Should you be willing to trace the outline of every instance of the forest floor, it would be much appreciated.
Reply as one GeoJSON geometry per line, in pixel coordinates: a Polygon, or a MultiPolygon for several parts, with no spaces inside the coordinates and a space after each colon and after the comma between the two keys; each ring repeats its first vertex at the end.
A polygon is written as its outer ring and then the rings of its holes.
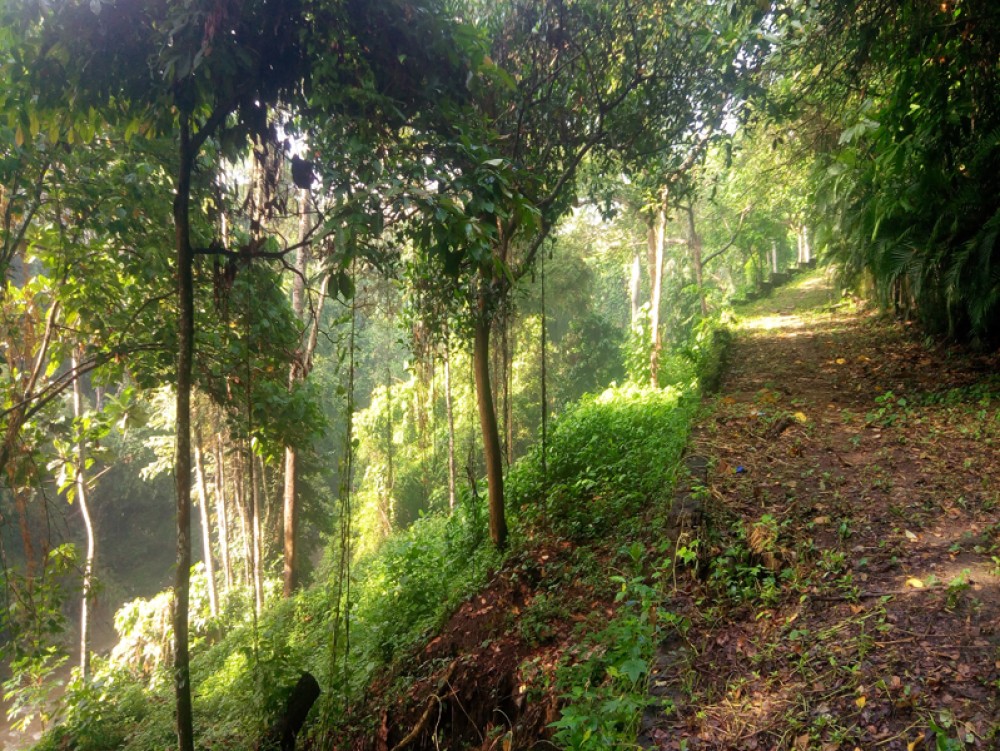
{"type": "Polygon", "coordinates": [[[720,393],[708,400],[692,436],[689,454],[707,458],[707,476],[693,490],[703,498],[706,524],[696,534],[702,563],[700,575],[680,576],[669,607],[689,619],[691,627],[662,645],[650,685],[658,707],[647,713],[640,739],[644,746],[665,751],[784,749],[807,751],[1000,749],[1000,359],[923,340],[915,328],[833,297],[830,282],[816,273],[743,310],[720,393]]]}
{"type": "Polygon", "coordinates": [[[540,539],[523,547],[447,620],[437,637],[374,684],[356,714],[363,719],[336,748],[377,751],[474,748],[493,751],[552,747],[552,723],[560,718],[567,697],[556,681],[557,665],[615,648],[592,640],[620,611],[619,591],[609,574],[628,566],[623,547],[640,545],[644,561],[666,554],[657,582],[661,641],[649,670],[650,701],[637,733],[639,746],[664,751],[939,751],[1000,749],[1000,359],[922,339],[916,329],[839,297],[823,272],[815,272],[777,290],[771,297],[741,310],[720,391],[705,400],[686,451],[691,477],[681,477],[669,514],[656,505],[612,535],[582,544],[540,539]]]}

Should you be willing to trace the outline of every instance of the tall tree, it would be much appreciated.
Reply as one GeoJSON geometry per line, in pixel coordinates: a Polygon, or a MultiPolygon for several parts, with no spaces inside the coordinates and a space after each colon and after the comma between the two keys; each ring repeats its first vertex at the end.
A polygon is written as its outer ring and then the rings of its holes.
{"type": "Polygon", "coordinates": [[[554,225],[576,201],[576,175],[585,158],[610,153],[632,162],[641,152],[662,150],[696,137],[699,118],[710,101],[713,108],[746,60],[742,32],[749,17],[734,5],[732,17],[724,8],[696,3],[564,2],[549,0],[539,3],[498,2],[481,9],[478,22],[490,41],[489,61],[495,72],[483,76],[474,104],[457,127],[460,138],[442,148],[451,171],[441,181],[453,199],[434,203],[439,216],[451,214],[451,220],[417,234],[420,241],[451,275],[468,280],[456,286],[467,295],[467,319],[473,335],[474,368],[489,495],[490,535],[496,545],[505,546],[507,533],[504,509],[502,457],[489,365],[491,328],[507,303],[512,289],[533,267],[538,251],[554,225]]]}

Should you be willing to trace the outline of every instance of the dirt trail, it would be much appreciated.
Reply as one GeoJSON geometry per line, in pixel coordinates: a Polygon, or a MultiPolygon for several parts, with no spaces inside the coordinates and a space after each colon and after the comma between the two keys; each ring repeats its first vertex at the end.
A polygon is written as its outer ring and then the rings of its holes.
{"type": "Polygon", "coordinates": [[[923,750],[1000,749],[1000,384],[998,359],[922,342],[914,330],[848,304],[832,305],[830,287],[819,274],[783,289],[745,313],[722,388],[695,430],[691,452],[708,459],[707,488],[701,488],[708,522],[698,541],[702,556],[701,575],[680,578],[675,606],[692,621],[686,634],[665,644],[651,685],[666,706],[650,717],[641,739],[647,747],[662,749],[923,750]]]}

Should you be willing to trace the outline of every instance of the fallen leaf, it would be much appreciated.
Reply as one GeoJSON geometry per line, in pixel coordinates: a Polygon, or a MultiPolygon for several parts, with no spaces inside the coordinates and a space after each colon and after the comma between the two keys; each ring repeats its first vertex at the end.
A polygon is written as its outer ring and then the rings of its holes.
{"type": "Polygon", "coordinates": [[[911,531],[909,530],[905,530],[905,534],[908,539],[912,541],[916,541],[919,539],[917,535],[911,531]]]}
{"type": "Polygon", "coordinates": [[[866,698],[863,694],[856,699],[855,703],[858,708],[864,708],[866,702],[866,698]]]}
{"type": "Polygon", "coordinates": [[[915,739],[907,744],[907,751],[914,751],[920,743],[924,742],[925,736],[921,731],[915,739]]]}
{"type": "Polygon", "coordinates": [[[844,365],[848,361],[844,358],[837,358],[835,362],[839,365],[844,365]]]}
{"type": "Polygon", "coordinates": [[[803,412],[799,411],[793,414],[794,419],[801,424],[804,424],[808,422],[808,418],[803,412]]]}
{"type": "Polygon", "coordinates": [[[829,523],[830,519],[826,516],[818,516],[813,520],[814,524],[821,525],[829,523]]]}
{"type": "Polygon", "coordinates": [[[915,577],[911,577],[906,580],[906,585],[914,588],[921,589],[925,587],[925,585],[923,581],[915,577]]]}

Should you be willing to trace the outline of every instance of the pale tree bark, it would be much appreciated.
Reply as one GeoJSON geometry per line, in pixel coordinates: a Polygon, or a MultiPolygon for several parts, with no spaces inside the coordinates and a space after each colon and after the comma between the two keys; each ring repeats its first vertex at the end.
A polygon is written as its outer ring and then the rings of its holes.
{"type": "Polygon", "coordinates": [[[773,275],[779,273],[778,262],[777,246],[776,241],[772,240],[771,245],[770,257],[771,267],[771,271],[773,275]]]}
{"type": "Polygon", "coordinates": [[[667,190],[665,188],[660,191],[656,208],[649,224],[647,238],[647,252],[651,284],[651,304],[650,317],[652,349],[650,363],[651,384],[655,387],[658,383],[658,371],[661,342],[659,314],[661,300],[663,263],[665,239],[667,190]]]}
{"type": "Polygon", "coordinates": [[[449,506],[450,511],[454,511],[456,503],[456,486],[457,482],[456,471],[454,413],[451,384],[451,356],[449,340],[446,334],[444,354],[444,387],[445,393],[446,415],[448,426],[448,472],[449,506]]]}
{"type": "Polygon", "coordinates": [[[511,329],[509,319],[505,318],[505,329],[507,333],[504,350],[505,364],[505,418],[507,441],[507,461],[508,467],[513,466],[515,459],[515,450],[514,439],[515,431],[513,401],[513,354],[516,342],[514,333],[511,329]]]}
{"type": "Polygon", "coordinates": [[[639,320],[641,308],[640,296],[641,278],[641,253],[637,247],[632,258],[629,286],[629,290],[631,306],[631,325],[633,330],[639,329],[639,320]]]}
{"type": "Polygon", "coordinates": [[[812,262],[812,251],[809,239],[809,234],[808,227],[804,225],[802,228],[802,235],[804,259],[806,263],[812,262]]]}
{"type": "MultiPolygon", "coordinates": [[[[297,530],[297,449],[290,445],[285,447],[283,502],[283,594],[286,598],[291,596],[298,583],[296,534],[297,530]]],[[[299,247],[296,252],[291,293],[291,307],[297,321],[302,321],[305,305],[305,283],[311,247],[305,242],[309,232],[308,205],[308,190],[301,190],[300,204],[299,247]]],[[[290,368],[288,387],[290,392],[304,375],[303,351],[296,353],[290,368]]]]}
{"type": "Polygon", "coordinates": [[[55,299],[50,306],[46,318],[45,328],[35,356],[34,362],[27,381],[21,394],[20,403],[5,415],[6,425],[3,442],[0,446],[0,467],[7,469],[9,475],[13,478],[14,470],[9,465],[20,430],[27,416],[29,404],[35,395],[35,389],[47,360],[48,352],[55,330],[58,317],[61,310],[61,302],[55,299]]]}
{"type": "Polygon", "coordinates": [[[254,464],[254,457],[249,441],[246,448],[247,453],[250,507],[250,520],[251,576],[254,594],[254,603],[256,615],[261,616],[263,605],[262,554],[261,514],[262,495],[254,464]]]}
{"type": "Polygon", "coordinates": [[[239,518],[240,534],[243,551],[243,582],[245,586],[252,586],[253,579],[252,568],[253,558],[249,519],[252,493],[247,489],[246,476],[244,469],[244,460],[241,451],[237,450],[234,453],[234,484],[235,502],[239,518]]]}
{"type": "Polygon", "coordinates": [[[201,435],[200,429],[196,428],[194,448],[195,475],[199,498],[200,522],[202,537],[203,556],[209,600],[210,613],[213,618],[218,616],[218,597],[211,541],[211,527],[209,515],[209,501],[203,463],[203,455],[201,435]]]}
{"type": "Polygon", "coordinates": [[[229,516],[227,510],[226,480],[222,438],[220,433],[216,433],[215,448],[215,489],[216,511],[216,527],[219,544],[220,559],[223,569],[223,581],[226,594],[230,592],[233,586],[233,576],[229,542],[229,516]]]}
{"type": "MultiPolygon", "coordinates": [[[[77,439],[76,475],[75,479],[76,499],[79,505],[84,525],[87,546],[84,562],[81,601],[80,628],[80,667],[82,680],[86,684],[90,679],[90,650],[89,645],[90,635],[89,612],[93,586],[93,571],[96,554],[96,539],[87,494],[85,441],[81,433],[77,439]]],[[[82,399],[80,377],[73,379],[73,409],[74,417],[78,422],[82,416],[82,399]]],[[[79,357],[75,348],[71,359],[74,372],[79,367],[79,357]]]]}
{"type": "Polygon", "coordinates": [[[379,510],[382,520],[384,536],[388,537],[391,533],[394,525],[394,434],[392,398],[391,392],[392,386],[391,371],[387,364],[385,375],[386,424],[385,431],[386,473],[381,504],[379,510]]]}

